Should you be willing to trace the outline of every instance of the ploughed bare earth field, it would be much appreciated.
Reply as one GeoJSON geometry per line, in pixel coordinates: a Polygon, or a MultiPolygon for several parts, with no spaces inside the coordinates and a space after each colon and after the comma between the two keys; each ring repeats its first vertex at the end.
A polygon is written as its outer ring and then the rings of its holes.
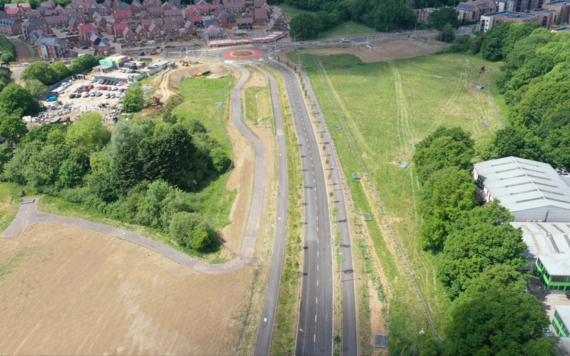
{"type": "Polygon", "coordinates": [[[86,355],[104,354],[119,355],[216,355],[232,353],[241,326],[239,315],[243,314],[249,295],[253,270],[250,266],[225,275],[207,275],[197,273],[147,249],[107,235],[75,227],[56,224],[38,224],[27,229],[14,239],[0,239],[0,349],[0,354],[39,355],[58,355],[63,354],[86,355]]]}

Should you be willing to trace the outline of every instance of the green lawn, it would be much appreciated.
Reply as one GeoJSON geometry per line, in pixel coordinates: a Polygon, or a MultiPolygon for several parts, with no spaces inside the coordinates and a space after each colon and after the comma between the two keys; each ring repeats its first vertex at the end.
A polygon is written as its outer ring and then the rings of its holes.
{"type": "MultiPolygon", "coordinates": [[[[436,327],[436,331],[441,335],[447,322],[450,303],[436,275],[437,257],[420,250],[416,239],[421,219],[417,207],[420,183],[414,173],[413,164],[407,169],[399,168],[400,162],[411,162],[414,145],[440,125],[460,126],[471,132],[478,143],[486,139],[500,127],[490,103],[488,91],[476,89],[476,85],[487,85],[487,74],[479,75],[480,65],[492,65],[475,56],[457,55],[434,55],[390,62],[364,64],[357,57],[349,55],[319,56],[315,58],[323,65],[325,81],[331,86],[331,95],[327,91],[311,56],[303,54],[302,59],[315,89],[333,137],[345,174],[349,177],[352,172],[363,172],[359,162],[361,158],[386,209],[393,228],[402,245],[436,327]],[[342,121],[329,96],[334,97],[346,121],[342,121]],[[354,150],[349,131],[360,153],[354,150]]],[[[390,343],[391,351],[399,353],[413,344],[413,336],[423,330],[430,333],[426,317],[386,228],[386,224],[366,182],[348,179],[358,214],[372,212],[375,220],[366,224],[365,229],[372,240],[381,264],[381,271],[387,282],[382,287],[388,297],[391,334],[390,343]]],[[[504,119],[508,114],[502,99],[494,89],[493,95],[504,119]]],[[[298,60],[297,56],[290,53],[289,60],[298,60]]]]}

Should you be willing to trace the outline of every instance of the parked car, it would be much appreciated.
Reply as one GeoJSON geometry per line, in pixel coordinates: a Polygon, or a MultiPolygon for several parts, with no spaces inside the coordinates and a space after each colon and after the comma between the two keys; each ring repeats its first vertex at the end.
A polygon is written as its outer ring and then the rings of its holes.
{"type": "Polygon", "coordinates": [[[88,49],[88,46],[83,46],[80,48],[84,50],[88,49]]]}
{"type": "Polygon", "coordinates": [[[116,98],[116,97],[115,93],[112,93],[111,96],[111,98],[116,98]]]}
{"type": "Polygon", "coordinates": [[[89,94],[90,93],[86,92],[81,96],[84,98],[90,97],[89,96],[89,94]]]}
{"type": "Polygon", "coordinates": [[[103,95],[101,92],[97,92],[96,96],[97,94],[97,97],[99,97],[103,95]]]}
{"type": "Polygon", "coordinates": [[[109,99],[110,98],[110,94],[108,93],[105,94],[105,99],[109,99]]]}
{"type": "Polygon", "coordinates": [[[71,99],[75,98],[77,96],[74,94],[70,94],[69,97],[71,99]]]}
{"type": "Polygon", "coordinates": [[[95,97],[96,96],[96,92],[94,91],[90,93],[91,98],[92,97],[95,97]]]}

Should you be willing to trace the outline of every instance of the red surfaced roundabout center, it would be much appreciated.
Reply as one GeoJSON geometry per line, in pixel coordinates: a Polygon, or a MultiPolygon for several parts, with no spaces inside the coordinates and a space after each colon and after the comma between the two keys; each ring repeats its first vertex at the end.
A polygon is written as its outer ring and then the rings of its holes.
{"type": "Polygon", "coordinates": [[[237,49],[239,50],[234,50],[228,51],[223,54],[223,57],[227,59],[240,60],[245,60],[254,59],[259,57],[263,54],[261,51],[253,49],[237,49]]]}

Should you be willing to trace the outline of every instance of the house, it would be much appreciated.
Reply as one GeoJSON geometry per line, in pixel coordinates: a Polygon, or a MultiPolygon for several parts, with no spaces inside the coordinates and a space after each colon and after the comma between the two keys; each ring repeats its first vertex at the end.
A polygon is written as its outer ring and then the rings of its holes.
{"type": "Polygon", "coordinates": [[[44,15],[40,12],[36,10],[32,11],[31,10],[28,14],[28,19],[32,20],[35,19],[42,19],[44,15]]]}
{"type": "Polygon", "coordinates": [[[177,9],[172,9],[170,10],[164,10],[163,17],[174,17],[181,16],[181,11],[177,9]]]}
{"type": "Polygon", "coordinates": [[[459,3],[456,7],[457,12],[459,21],[463,23],[468,22],[472,22],[479,21],[481,13],[481,9],[478,4],[474,1],[468,1],[466,2],[459,3]]]}
{"type": "Polygon", "coordinates": [[[282,12],[279,8],[273,8],[269,21],[268,26],[271,31],[277,31],[284,32],[288,31],[288,24],[286,19],[282,12]]]}
{"type": "MultiPolygon", "coordinates": [[[[168,42],[173,42],[176,38],[176,36],[172,34],[169,34],[165,36],[165,41],[168,42]]],[[[178,30],[176,34],[177,36],[178,34],[178,30]]]]}
{"type": "Polygon", "coordinates": [[[184,24],[183,28],[186,35],[195,35],[197,34],[196,27],[192,22],[188,21],[184,24]]]}
{"type": "Polygon", "coordinates": [[[0,22],[0,33],[6,35],[16,35],[21,33],[22,31],[22,26],[19,22],[15,20],[5,19],[1,19],[0,22]]]}
{"type": "Polygon", "coordinates": [[[133,14],[137,14],[143,11],[143,7],[141,3],[137,0],[133,0],[130,6],[131,10],[133,14]]]}
{"type": "Polygon", "coordinates": [[[152,23],[149,27],[147,32],[148,34],[148,38],[156,38],[161,36],[162,32],[161,30],[156,23],[152,23]]]}
{"type": "Polygon", "coordinates": [[[106,56],[111,55],[115,53],[115,47],[110,44],[106,39],[101,39],[101,40],[97,46],[95,46],[94,53],[95,56],[100,55],[106,56]]]}
{"type": "Polygon", "coordinates": [[[9,15],[4,11],[2,10],[0,10],[0,19],[10,19],[9,15]]]}
{"type": "Polygon", "coordinates": [[[26,13],[32,10],[31,4],[29,3],[18,3],[18,8],[20,8],[26,13]]]}
{"type": "Polygon", "coordinates": [[[249,17],[243,17],[245,18],[241,18],[237,19],[237,24],[239,29],[252,29],[253,27],[253,18],[249,17]]]}
{"type": "Polygon", "coordinates": [[[62,27],[67,25],[69,21],[69,20],[68,16],[64,15],[60,15],[56,16],[47,17],[46,16],[45,21],[51,29],[52,28],[60,26],[62,27]]]}
{"type": "Polygon", "coordinates": [[[122,37],[124,30],[128,28],[129,27],[127,22],[123,22],[121,23],[117,23],[113,24],[112,28],[112,32],[115,37],[120,38],[122,37]]]}
{"type": "Polygon", "coordinates": [[[25,39],[29,39],[29,33],[34,30],[40,30],[46,33],[51,33],[51,30],[47,24],[44,20],[29,20],[23,24],[22,27],[22,33],[25,39]]]}
{"type": "Polygon", "coordinates": [[[136,47],[136,44],[134,40],[129,40],[131,41],[127,41],[124,45],[125,48],[132,48],[136,47]]]}
{"type": "Polygon", "coordinates": [[[532,9],[541,8],[544,1],[542,0],[507,0],[506,6],[502,6],[500,3],[497,11],[501,11],[498,9],[504,7],[507,9],[503,11],[518,12],[527,12],[532,9]]]}
{"type": "Polygon", "coordinates": [[[122,34],[122,38],[126,40],[126,41],[133,40],[136,38],[135,34],[130,28],[126,27],[123,31],[122,34]]]}
{"type": "Polygon", "coordinates": [[[566,1],[557,1],[555,2],[547,3],[542,6],[543,9],[548,9],[557,11],[558,13],[557,19],[554,24],[558,25],[563,23],[567,23],[570,22],[570,2],[566,1]]]}
{"type": "Polygon", "coordinates": [[[156,18],[152,20],[152,23],[156,25],[160,30],[161,31],[162,31],[164,26],[165,22],[163,18],[156,18]]]}
{"type": "Polygon", "coordinates": [[[79,25],[78,28],[81,37],[86,40],[90,38],[89,37],[91,32],[96,32],[96,28],[91,24],[82,24],[84,25],[79,25]]]}
{"type": "Polygon", "coordinates": [[[51,9],[55,9],[56,5],[54,1],[44,1],[46,2],[41,2],[40,6],[46,8],[51,9]]]}
{"type": "Polygon", "coordinates": [[[159,0],[144,0],[142,6],[143,4],[143,8],[148,8],[146,9],[153,7],[160,7],[162,4],[163,3],[159,0]]]}
{"type": "Polygon", "coordinates": [[[147,10],[150,14],[152,18],[162,18],[164,15],[164,10],[163,8],[159,6],[160,7],[152,7],[147,10]]]}
{"type": "Polygon", "coordinates": [[[141,25],[139,25],[136,29],[134,35],[135,33],[135,37],[139,40],[145,40],[149,39],[149,34],[147,30],[141,25]]]}
{"type": "Polygon", "coordinates": [[[214,11],[213,15],[216,19],[220,14],[226,14],[228,13],[227,9],[223,6],[220,6],[214,11]]]}
{"type": "Polygon", "coordinates": [[[112,10],[110,6],[105,4],[96,4],[96,6],[99,11],[98,11],[101,16],[109,16],[112,14],[112,10]]]}
{"type": "Polygon", "coordinates": [[[204,23],[203,18],[202,16],[190,16],[189,19],[189,21],[195,25],[197,27],[204,27],[204,23]]]}
{"type": "Polygon", "coordinates": [[[147,20],[152,18],[150,14],[146,11],[140,11],[142,12],[138,14],[139,19],[145,19],[147,20]]]}
{"type": "MultiPolygon", "coordinates": [[[[71,30],[77,30],[79,26],[83,24],[81,21],[75,18],[71,18],[68,23],[68,28],[71,30]]],[[[102,27],[104,27],[103,25],[102,27]]]]}
{"type": "Polygon", "coordinates": [[[502,21],[507,22],[513,22],[524,23],[535,22],[538,20],[538,16],[535,14],[516,12],[505,11],[505,12],[496,13],[488,14],[481,16],[480,25],[480,31],[485,32],[489,31],[495,24],[502,21]]]}
{"type": "Polygon", "coordinates": [[[558,20],[559,12],[555,10],[551,9],[541,8],[543,9],[535,9],[530,11],[531,14],[537,15],[537,22],[538,22],[544,27],[549,28],[553,25],[557,24],[558,20]]]}
{"type": "Polygon", "coordinates": [[[231,27],[236,24],[236,15],[232,13],[227,13],[229,14],[220,14],[217,19],[219,24],[223,27],[231,27]]]}
{"type": "Polygon", "coordinates": [[[507,157],[474,164],[473,176],[478,183],[478,199],[482,202],[487,202],[496,199],[500,200],[500,204],[510,211],[516,222],[527,222],[531,221],[544,222],[563,222],[570,223],[570,187],[549,164],[515,157],[507,157]]]}
{"type": "Polygon", "coordinates": [[[93,21],[98,27],[105,28],[107,24],[107,20],[101,14],[97,13],[95,13],[92,18],[93,18],[93,21]]]}
{"type": "Polygon", "coordinates": [[[165,11],[167,10],[171,10],[176,8],[171,4],[168,2],[166,2],[161,5],[161,6],[165,11]]]}
{"type": "Polygon", "coordinates": [[[224,36],[222,29],[218,26],[214,24],[207,26],[206,31],[205,31],[209,40],[215,39],[219,39],[223,38],[223,34],[224,36]]]}
{"type": "Polygon", "coordinates": [[[127,9],[123,9],[115,11],[111,16],[115,21],[125,22],[130,20],[133,18],[133,14],[130,8],[125,8],[127,9]]]}
{"type": "Polygon", "coordinates": [[[174,23],[170,22],[166,22],[164,25],[163,29],[164,33],[165,36],[169,34],[174,36],[178,34],[178,29],[176,25],[174,23]]]}
{"type": "Polygon", "coordinates": [[[173,22],[180,28],[184,25],[186,21],[184,20],[183,16],[174,16],[176,17],[172,17],[171,20],[173,22]]]}
{"type": "Polygon", "coordinates": [[[430,16],[432,12],[436,10],[435,8],[423,8],[421,9],[417,9],[415,10],[417,18],[418,23],[427,24],[429,21],[430,16]]]}
{"type": "Polygon", "coordinates": [[[494,0],[477,0],[476,2],[478,5],[480,9],[480,14],[482,15],[490,13],[495,13],[498,11],[498,7],[494,0]]]}
{"type": "Polygon", "coordinates": [[[50,37],[40,37],[35,41],[36,51],[38,57],[46,59],[51,58],[67,58],[71,56],[70,50],[70,46],[68,41],[63,39],[50,37]]]}
{"type": "Polygon", "coordinates": [[[5,9],[5,11],[11,19],[20,19],[24,18],[25,14],[26,14],[24,10],[18,7],[19,8],[11,8],[5,9]]]}
{"type": "Polygon", "coordinates": [[[227,11],[231,13],[240,13],[244,11],[245,11],[246,7],[245,6],[245,0],[224,0],[223,4],[227,11]]]}
{"type": "MultiPolygon", "coordinates": [[[[127,3],[120,1],[117,6],[113,8],[116,12],[118,10],[131,9],[131,6],[127,3]]],[[[132,10],[131,11],[132,13],[132,10]]]]}
{"type": "Polygon", "coordinates": [[[254,23],[259,24],[264,24],[268,22],[268,14],[266,9],[262,8],[255,8],[254,11],[254,23]]]}
{"type": "Polygon", "coordinates": [[[267,4],[267,1],[265,0],[254,0],[254,8],[260,8],[265,7],[263,6],[267,4]]]}

